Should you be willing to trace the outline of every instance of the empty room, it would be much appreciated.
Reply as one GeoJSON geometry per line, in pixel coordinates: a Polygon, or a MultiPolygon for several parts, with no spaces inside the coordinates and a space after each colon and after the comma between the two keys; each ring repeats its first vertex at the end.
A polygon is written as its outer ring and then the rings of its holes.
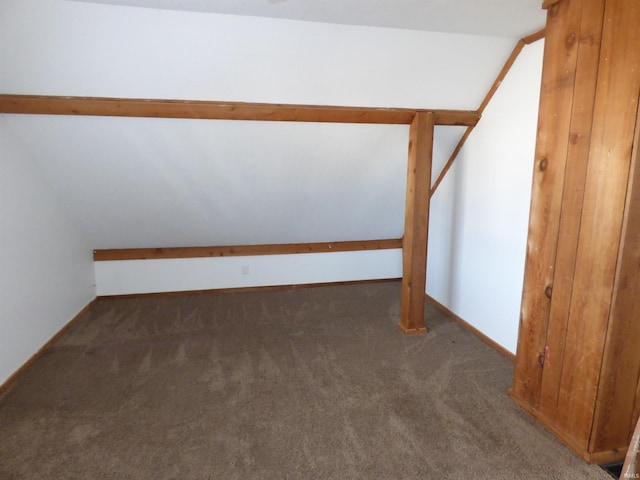
{"type": "Polygon", "coordinates": [[[633,0],[0,0],[0,479],[166,478],[171,479],[577,479],[639,478],[640,398],[640,108],[640,3],[633,0]]]}

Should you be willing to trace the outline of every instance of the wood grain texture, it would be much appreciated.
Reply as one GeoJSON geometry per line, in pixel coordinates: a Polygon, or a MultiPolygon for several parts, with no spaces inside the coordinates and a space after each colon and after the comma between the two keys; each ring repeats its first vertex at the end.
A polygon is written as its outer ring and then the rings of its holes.
{"type": "Polygon", "coordinates": [[[635,128],[634,149],[627,190],[625,211],[622,230],[622,238],[617,263],[617,267],[611,311],[609,317],[609,328],[604,350],[604,357],[601,371],[606,373],[601,376],[595,410],[594,429],[590,442],[590,449],[594,451],[614,447],[623,449],[628,445],[629,436],[638,420],[639,412],[635,410],[634,399],[640,401],[638,390],[640,386],[640,348],[630,348],[630,342],[640,340],[640,258],[640,108],[638,108],[635,128]]]}
{"type": "MultiPolygon", "coordinates": [[[[589,154],[573,288],[566,337],[567,346],[564,358],[557,411],[565,413],[557,421],[588,447],[590,440],[597,390],[600,377],[606,336],[609,332],[609,319],[615,282],[628,185],[640,82],[640,28],[640,4],[635,0],[606,0],[597,88],[593,116],[592,142],[589,154]]],[[[631,321],[637,321],[637,313],[631,321]]],[[[616,317],[615,322],[624,321],[616,317]]]]}
{"type": "Polygon", "coordinates": [[[541,363],[544,359],[547,331],[550,309],[550,299],[553,282],[563,189],[573,102],[573,88],[577,67],[578,41],[582,8],[581,2],[565,1],[556,4],[547,11],[547,21],[536,148],[523,291],[517,351],[512,395],[534,409],[538,409],[543,370],[541,363]]]}
{"type": "Polygon", "coordinates": [[[520,332],[512,396],[587,461],[600,462],[622,459],[638,414],[640,351],[634,347],[640,340],[640,301],[640,209],[639,176],[637,172],[640,75],[640,4],[635,0],[563,0],[549,7],[537,149],[546,161],[535,174],[520,332]],[[575,44],[578,48],[573,73],[567,64],[575,44]],[[548,175],[554,160],[561,163],[553,178],[548,175]],[[564,91],[565,99],[552,96],[564,91]]]}
{"type": "Polygon", "coordinates": [[[435,119],[433,113],[417,113],[415,119],[410,128],[406,197],[405,220],[403,243],[403,275],[401,301],[401,316],[399,329],[407,334],[422,333],[427,332],[424,324],[424,312],[426,284],[426,270],[428,237],[431,173],[435,119]]]}
{"type": "Polygon", "coordinates": [[[640,422],[638,422],[635,428],[624,463],[620,478],[627,479],[640,478],[640,422]]]}
{"type": "Polygon", "coordinates": [[[545,30],[544,28],[536,32],[521,39],[524,44],[527,45],[531,44],[544,38],[545,36],[545,30]]]}
{"type": "MultiPolygon", "coordinates": [[[[17,95],[0,95],[0,113],[27,114],[109,116],[166,118],[239,120],[313,122],[385,124],[411,124],[417,111],[427,111],[420,109],[301,105],[183,100],[143,99],[95,97],[76,97],[17,95]]],[[[436,124],[468,126],[476,124],[480,117],[478,111],[432,110],[436,124]]]]}
{"type": "Polygon", "coordinates": [[[638,382],[636,389],[635,400],[635,406],[634,404],[632,419],[638,419],[639,422],[640,420],[640,379],[639,377],[638,382]]]}
{"type": "Polygon", "coordinates": [[[513,395],[513,391],[511,389],[508,393],[512,400],[536,419],[561,441],[574,451],[578,456],[588,463],[595,464],[602,464],[616,462],[624,458],[624,451],[617,450],[603,451],[593,453],[584,448],[584,446],[576,441],[572,436],[568,436],[566,431],[555,427],[555,418],[545,416],[539,409],[535,409],[529,404],[524,402],[518,397],[513,395]]]}
{"type": "Polygon", "coordinates": [[[93,255],[94,261],[134,260],[151,259],[218,257],[241,256],[274,255],[337,252],[402,248],[402,239],[386,239],[384,240],[376,240],[331,242],[283,244],[265,245],[208,246],[194,247],[146,248],[116,249],[94,250],[93,255]]]}
{"type": "Polygon", "coordinates": [[[554,412],[557,408],[562,374],[567,326],[572,295],[579,235],[581,220],[593,120],[594,100],[597,82],[604,8],[605,0],[594,0],[584,4],[577,43],[578,47],[575,85],[573,87],[573,96],[562,199],[549,322],[545,353],[544,372],[541,386],[540,407],[542,411],[554,412]]]}

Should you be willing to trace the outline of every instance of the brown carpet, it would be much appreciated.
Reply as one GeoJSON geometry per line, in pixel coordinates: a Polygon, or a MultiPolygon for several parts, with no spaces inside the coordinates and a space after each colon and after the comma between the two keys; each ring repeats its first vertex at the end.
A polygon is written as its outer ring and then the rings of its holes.
{"type": "Polygon", "coordinates": [[[395,328],[399,317],[399,282],[268,291],[99,300],[63,337],[26,371],[0,399],[0,479],[240,479],[245,480],[292,479],[609,479],[598,467],[586,465],[504,395],[511,382],[513,364],[434,309],[428,308],[429,334],[406,337],[395,328]]]}

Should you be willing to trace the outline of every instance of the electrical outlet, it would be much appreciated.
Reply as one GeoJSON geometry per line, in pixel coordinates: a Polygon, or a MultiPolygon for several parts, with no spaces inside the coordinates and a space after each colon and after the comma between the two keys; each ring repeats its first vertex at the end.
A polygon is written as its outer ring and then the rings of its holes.
{"type": "Polygon", "coordinates": [[[250,273],[250,269],[249,265],[242,265],[241,269],[241,273],[244,275],[249,275],[250,273]]]}

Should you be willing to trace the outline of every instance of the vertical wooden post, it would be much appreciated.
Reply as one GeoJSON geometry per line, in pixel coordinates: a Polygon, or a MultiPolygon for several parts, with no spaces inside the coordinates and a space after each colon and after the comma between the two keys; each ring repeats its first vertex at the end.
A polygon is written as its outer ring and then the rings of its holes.
{"type": "Polygon", "coordinates": [[[398,328],[406,334],[426,333],[424,318],[428,230],[434,126],[434,112],[417,112],[410,128],[407,178],[405,220],[403,243],[403,271],[401,305],[401,318],[398,328]]]}

